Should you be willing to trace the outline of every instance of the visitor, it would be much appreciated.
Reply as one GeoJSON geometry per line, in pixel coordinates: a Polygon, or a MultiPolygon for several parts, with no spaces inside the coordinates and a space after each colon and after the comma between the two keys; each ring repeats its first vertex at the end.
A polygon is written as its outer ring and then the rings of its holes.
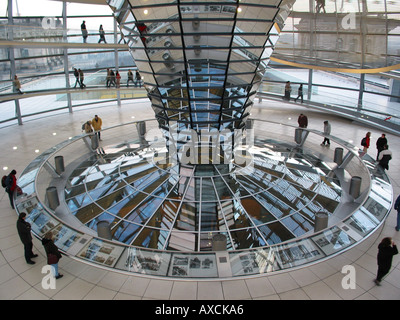
{"type": "Polygon", "coordinates": [[[19,92],[17,93],[23,94],[23,92],[21,90],[21,84],[16,74],[14,77],[13,83],[14,91],[19,92]]]}
{"type": "Polygon", "coordinates": [[[400,229],[400,195],[399,195],[396,200],[394,205],[394,209],[397,210],[397,223],[395,229],[397,231],[399,231],[400,229]]]}
{"type": "Polygon", "coordinates": [[[361,146],[363,146],[363,152],[366,153],[367,153],[368,149],[370,145],[370,142],[371,132],[367,132],[366,136],[361,140],[361,146]]]}
{"type": "Polygon", "coordinates": [[[84,74],[82,70],[80,69],[78,70],[79,74],[79,78],[80,84],[81,89],[85,88],[87,86],[83,83],[84,79],[84,74]]]}
{"type": "Polygon", "coordinates": [[[323,145],[324,147],[326,142],[327,146],[330,146],[330,139],[326,137],[326,136],[330,135],[331,131],[331,126],[329,122],[328,121],[324,121],[324,133],[325,137],[322,143],[321,142],[322,147],[323,145]]]}
{"type": "Polygon", "coordinates": [[[80,87],[81,85],[79,79],[79,73],[77,69],[76,68],[72,68],[74,69],[74,74],[76,81],[74,87],[75,89],[77,85],[78,83],[80,87]]]}
{"type": "Polygon", "coordinates": [[[42,240],[42,244],[45,250],[47,258],[47,264],[51,266],[52,268],[53,276],[57,279],[59,279],[64,276],[58,272],[58,263],[62,256],[57,247],[54,243],[53,240],[53,235],[51,231],[48,231],[44,236],[42,240]]]}
{"type": "Polygon", "coordinates": [[[83,43],[86,43],[88,35],[88,30],[87,32],[85,21],[83,21],[83,23],[81,25],[81,30],[83,39],[83,43]]]}
{"type": "Polygon", "coordinates": [[[100,38],[98,42],[99,43],[103,41],[105,43],[107,43],[105,37],[105,33],[103,29],[103,26],[101,25],[100,24],[99,31],[100,38]]]}
{"type": "Polygon", "coordinates": [[[298,95],[295,99],[294,101],[297,102],[297,99],[300,98],[301,98],[301,103],[303,103],[303,84],[300,84],[300,85],[298,89],[298,95]]]}
{"type": "Polygon", "coordinates": [[[384,170],[389,170],[389,162],[392,158],[392,153],[389,149],[389,145],[385,145],[383,150],[380,153],[378,159],[378,165],[384,170]]]}
{"type": "Polygon", "coordinates": [[[398,254],[398,250],[396,246],[391,237],[385,237],[378,246],[378,252],[377,259],[378,267],[377,276],[374,281],[378,286],[381,285],[382,278],[389,273],[392,264],[392,260],[394,255],[398,254]]]}
{"type": "Polygon", "coordinates": [[[306,115],[302,114],[300,114],[298,118],[298,124],[300,128],[307,128],[308,124],[308,119],[306,115]]]}
{"type": "Polygon", "coordinates": [[[128,88],[129,86],[129,81],[132,81],[134,83],[133,77],[133,73],[132,73],[131,69],[129,69],[127,75],[128,75],[127,86],[128,88]]]}
{"type": "Polygon", "coordinates": [[[291,86],[291,85],[290,81],[287,81],[285,87],[284,99],[290,101],[291,89],[292,91],[291,86]]]}
{"type": "Polygon", "coordinates": [[[101,139],[101,134],[102,120],[98,115],[95,115],[91,122],[93,129],[99,140],[99,141],[103,141],[101,139]]]}
{"type": "Polygon", "coordinates": [[[10,204],[13,210],[14,208],[15,210],[14,203],[14,195],[16,192],[18,187],[17,185],[17,181],[16,174],[17,174],[16,170],[13,169],[7,177],[6,180],[5,185],[6,183],[6,192],[8,193],[9,197],[10,204]]]}
{"type": "Polygon", "coordinates": [[[140,88],[141,88],[141,77],[139,72],[137,71],[136,70],[135,76],[135,80],[134,84],[136,88],[137,86],[138,83],[140,88]]]}
{"type": "Polygon", "coordinates": [[[381,137],[378,138],[376,144],[377,151],[377,155],[376,160],[378,160],[379,154],[383,149],[384,151],[384,146],[388,144],[388,142],[385,134],[382,133],[381,137]]]}
{"type": "Polygon", "coordinates": [[[121,75],[120,75],[119,71],[116,71],[115,80],[116,78],[116,88],[120,88],[121,75]]]}
{"type": "Polygon", "coordinates": [[[33,245],[31,231],[31,226],[28,222],[24,221],[26,220],[26,213],[22,212],[21,212],[18,219],[16,224],[19,237],[24,246],[24,256],[27,264],[35,264],[35,262],[31,259],[37,257],[38,255],[33,253],[32,248],[33,250],[33,245]]]}

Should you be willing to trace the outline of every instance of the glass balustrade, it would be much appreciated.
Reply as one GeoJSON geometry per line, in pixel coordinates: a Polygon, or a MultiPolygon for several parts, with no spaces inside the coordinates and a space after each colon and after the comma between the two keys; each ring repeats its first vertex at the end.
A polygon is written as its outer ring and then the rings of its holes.
{"type": "Polygon", "coordinates": [[[330,148],[319,146],[324,136],[321,132],[268,121],[253,120],[248,125],[240,154],[226,164],[220,162],[204,165],[177,164],[166,150],[159,127],[155,120],[123,124],[103,130],[100,147],[94,136],[80,135],[60,143],[41,154],[20,174],[19,183],[25,195],[16,198],[17,212],[26,211],[34,233],[39,238],[52,229],[58,248],[79,260],[123,272],[178,278],[219,278],[258,275],[317,263],[342,252],[363,241],[379,227],[391,210],[393,191],[386,174],[375,166],[375,160],[347,142],[331,136],[330,148]],[[60,204],[53,208],[48,193],[50,188],[56,188],[60,204]],[[320,224],[324,216],[326,224],[320,229],[320,224]],[[358,184],[358,190],[352,182],[353,178],[358,184]],[[58,165],[61,156],[64,166],[58,165]]]}

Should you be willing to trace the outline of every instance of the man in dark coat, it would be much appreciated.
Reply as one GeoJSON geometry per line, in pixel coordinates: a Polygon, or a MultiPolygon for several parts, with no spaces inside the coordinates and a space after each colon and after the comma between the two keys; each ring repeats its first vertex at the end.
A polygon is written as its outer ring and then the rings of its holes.
{"type": "Polygon", "coordinates": [[[306,115],[302,114],[300,114],[298,118],[298,124],[300,128],[307,128],[308,124],[308,119],[306,115]]]}
{"type": "Polygon", "coordinates": [[[384,150],[385,144],[386,146],[388,142],[386,137],[385,134],[382,134],[380,138],[378,138],[376,143],[377,151],[377,156],[376,160],[378,160],[378,159],[380,152],[384,150]]]}
{"type": "Polygon", "coordinates": [[[394,255],[398,254],[398,250],[396,245],[394,243],[390,237],[385,237],[378,246],[378,250],[379,249],[377,258],[378,266],[377,278],[373,281],[379,286],[381,282],[383,277],[387,274],[388,274],[392,265],[392,260],[394,255]]]}
{"type": "Polygon", "coordinates": [[[34,264],[36,263],[30,259],[36,257],[39,255],[33,253],[32,249],[33,249],[32,237],[31,232],[31,225],[27,222],[25,220],[27,215],[23,212],[19,214],[19,218],[16,225],[17,227],[18,233],[22,243],[24,244],[24,251],[25,259],[28,264],[34,264]]]}
{"type": "Polygon", "coordinates": [[[88,30],[87,32],[85,21],[83,21],[83,23],[81,25],[81,30],[83,39],[83,43],[86,43],[88,35],[88,30]]]}

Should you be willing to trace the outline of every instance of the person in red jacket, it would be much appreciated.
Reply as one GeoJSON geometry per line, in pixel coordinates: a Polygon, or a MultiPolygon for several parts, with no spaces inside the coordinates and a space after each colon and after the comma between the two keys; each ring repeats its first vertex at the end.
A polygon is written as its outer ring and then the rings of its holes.
{"type": "Polygon", "coordinates": [[[370,140],[371,132],[367,132],[366,137],[365,135],[365,139],[362,139],[363,152],[366,153],[367,153],[368,149],[370,145],[370,140]]]}
{"type": "Polygon", "coordinates": [[[13,199],[14,197],[14,192],[16,191],[17,187],[16,170],[12,170],[8,176],[6,180],[6,192],[8,193],[11,207],[14,209],[14,203],[13,199]]]}

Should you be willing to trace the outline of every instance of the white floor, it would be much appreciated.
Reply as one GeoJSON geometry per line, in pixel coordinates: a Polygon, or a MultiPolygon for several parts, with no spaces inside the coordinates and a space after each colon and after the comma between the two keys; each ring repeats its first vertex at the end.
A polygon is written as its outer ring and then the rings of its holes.
{"type": "MultiPolygon", "coordinates": [[[[376,258],[378,244],[383,237],[390,236],[400,245],[400,233],[394,230],[397,212],[393,210],[383,226],[364,242],[343,254],[313,266],[283,273],[251,278],[222,281],[177,281],[122,274],[87,265],[65,256],[59,263],[60,271],[65,277],[56,281],[56,289],[43,289],[42,282],[44,275],[41,271],[46,264],[43,248],[39,240],[34,239],[34,252],[39,254],[34,265],[26,264],[23,254],[23,246],[20,241],[16,229],[17,216],[9,204],[8,195],[4,193],[0,201],[0,300],[22,299],[53,300],[110,300],[115,299],[212,300],[273,299],[288,300],[298,299],[307,300],[363,299],[382,300],[400,300],[400,254],[394,257],[392,270],[379,287],[373,283],[377,269],[376,258]],[[341,272],[344,265],[352,265],[356,271],[356,289],[343,289],[342,280],[345,274],[341,272]]],[[[39,153],[60,142],[81,133],[81,123],[97,114],[103,119],[104,128],[110,126],[129,121],[154,118],[149,102],[143,100],[118,107],[115,105],[98,109],[76,111],[72,114],[53,116],[25,123],[21,126],[16,126],[0,129],[1,139],[0,168],[8,167],[4,174],[15,168],[19,174],[39,153]]],[[[323,120],[329,120],[332,125],[332,135],[358,143],[368,130],[372,132],[372,145],[369,151],[373,157],[376,153],[375,142],[382,132],[359,125],[348,120],[325,114],[293,104],[285,104],[265,101],[261,103],[256,102],[252,111],[252,117],[286,122],[296,125],[298,113],[305,113],[309,119],[309,128],[323,131],[323,120]]],[[[400,160],[396,151],[400,149],[400,139],[396,136],[387,134],[390,147],[394,154],[390,167],[389,174],[393,184],[395,197],[400,193],[400,160]]]]}

